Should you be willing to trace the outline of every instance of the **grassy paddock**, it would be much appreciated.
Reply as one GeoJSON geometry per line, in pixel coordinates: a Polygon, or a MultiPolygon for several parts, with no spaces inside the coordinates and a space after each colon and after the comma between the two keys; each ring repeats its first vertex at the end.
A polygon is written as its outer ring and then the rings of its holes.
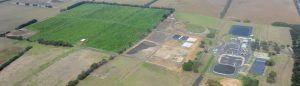
{"type": "Polygon", "coordinates": [[[128,47],[140,39],[153,29],[162,19],[164,15],[168,14],[171,11],[160,9],[145,8],[122,6],[113,5],[97,4],[84,4],[72,9],[64,12],[54,17],[39,23],[34,24],[26,28],[30,29],[38,32],[38,34],[32,37],[31,36],[31,40],[35,40],[42,39],[53,41],[57,41],[59,40],[74,44],[78,43],[82,39],[88,39],[84,46],[98,48],[110,51],[117,52],[121,51],[128,47]]]}
{"type": "MultiPolygon", "coordinates": [[[[186,23],[189,23],[187,24],[188,26],[191,25],[201,27],[210,28],[216,28],[220,22],[220,20],[216,18],[205,16],[192,14],[179,12],[176,12],[175,14],[177,19],[186,23]]],[[[202,28],[198,28],[200,29],[202,28]]]]}

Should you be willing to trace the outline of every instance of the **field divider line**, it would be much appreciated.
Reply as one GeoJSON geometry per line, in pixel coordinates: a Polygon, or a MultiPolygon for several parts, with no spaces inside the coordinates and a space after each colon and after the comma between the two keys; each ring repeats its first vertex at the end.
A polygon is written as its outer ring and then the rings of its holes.
{"type": "Polygon", "coordinates": [[[50,66],[55,63],[61,59],[65,57],[71,53],[79,49],[80,48],[74,48],[64,53],[59,55],[50,61],[46,63],[41,65],[40,67],[39,65],[39,68],[32,71],[32,73],[27,76],[20,81],[19,81],[15,84],[13,85],[16,86],[20,86],[23,81],[24,83],[24,80],[27,80],[33,77],[33,76],[37,76],[39,72],[40,72],[46,69],[50,66]]]}

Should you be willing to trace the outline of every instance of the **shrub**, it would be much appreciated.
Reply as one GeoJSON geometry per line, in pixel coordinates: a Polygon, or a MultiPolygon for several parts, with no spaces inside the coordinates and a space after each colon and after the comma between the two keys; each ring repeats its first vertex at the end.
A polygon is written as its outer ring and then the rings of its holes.
{"type": "Polygon", "coordinates": [[[248,77],[244,76],[243,75],[241,79],[244,85],[242,86],[258,86],[259,82],[259,80],[248,77]]]}
{"type": "Polygon", "coordinates": [[[208,86],[222,86],[222,84],[219,84],[221,83],[215,80],[209,79],[207,82],[208,86]]]}
{"type": "Polygon", "coordinates": [[[268,76],[267,78],[267,82],[270,83],[275,83],[277,81],[275,79],[277,75],[276,72],[272,71],[271,71],[268,76]]]}
{"type": "Polygon", "coordinates": [[[290,27],[290,24],[283,22],[274,22],[273,21],[272,26],[275,26],[286,27],[290,27]]]}
{"type": "Polygon", "coordinates": [[[189,61],[184,63],[182,66],[184,71],[192,71],[193,67],[193,63],[190,59],[189,61]]]}
{"type": "Polygon", "coordinates": [[[275,61],[271,59],[272,60],[267,61],[266,64],[268,66],[274,66],[275,65],[275,61]]]}
{"type": "Polygon", "coordinates": [[[38,43],[47,45],[60,46],[69,47],[73,47],[73,45],[69,43],[62,41],[50,41],[42,39],[38,39],[38,41],[37,39],[38,43]]]}
{"type": "Polygon", "coordinates": [[[6,35],[6,34],[10,33],[10,31],[6,31],[8,32],[2,33],[1,32],[0,37],[5,37],[6,35]]]}
{"type": "Polygon", "coordinates": [[[24,40],[23,36],[7,36],[7,38],[18,40],[24,40]]]}
{"type": "Polygon", "coordinates": [[[77,80],[71,80],[73,81],[69,81],[67,85],[68,86],[75,86],[80,82],[77,80]]]}

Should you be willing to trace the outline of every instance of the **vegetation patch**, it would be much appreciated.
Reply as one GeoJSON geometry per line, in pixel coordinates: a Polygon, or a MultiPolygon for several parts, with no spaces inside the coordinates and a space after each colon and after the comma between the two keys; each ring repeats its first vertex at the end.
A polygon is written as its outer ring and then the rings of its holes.
{"type": "Polygon", "coordinates": [[[124,50],[132,45],[148,33],[160,23],[165,18],[171,13],[171,10],[160,9],[148,8],[135,7],[104,4],[95,4],[89,3],[91,4],[83,4],[77,7],[63,12],[55,17],[49,19],[39,23],[34,24],[28,27],[28,29],[37,31],[39,33],[29,39],[35,41],[39,39],[43,39],[49,41],[63,41],[68,44],[69,43],[74,44],[78,43],[82,39],[86,39],[84,46],[98,48],[106,50],[115,52],[119,52],[124,50]]]}
{"type": "Polygon", "coordinates": [[[175,14],[177,19],[185,23],[189,23],[193,25],[201,26],[207,28],[216,28],[220,22],[220,20],[216,18],[205,16],[192,14],[180,12],[176,12],[176,14],[175,14]]]}
{"type": "Polygon", "coordinates": [[[31,46],[26,47],[23,51],[22,51],[16,55],[11,58],[7,61],[0,65],[0,72],[2,70],[10,64],[16,60],[28,51],[33,47],[31,46]]]}

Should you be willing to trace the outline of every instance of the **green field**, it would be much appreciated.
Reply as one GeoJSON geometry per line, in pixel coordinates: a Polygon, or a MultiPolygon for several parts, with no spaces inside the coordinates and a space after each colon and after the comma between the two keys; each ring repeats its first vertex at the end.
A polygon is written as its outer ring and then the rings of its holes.
{"type": "MultiPolygon", "coordinates": [[[[176,12],[175,14],[177,19],[183,22],[187,25],[188,29],[190,27],[194,27],[192,28],[198,27],[198,29],[209,28],[217,28],[218,24],[220,24],[221,20],[220,20],[216,18],[206,16],[191,14],[179,12],[176,12]]],[[[203,29],[202,31],[204,31],[203,29]]]]}
{"type": "Polygon", "coordinates": [[[53,41],[64,41],[73,44],[77,44],[82,39],[87,39],[87,42],[83,45],[85,46],[103,49],[106,50],[116,52],[120,51],[128,47],[139,40],[154,28],[158,24],[165,14],[167,14],[171,11],[160,9],[145,8],[122,6],[113,5],[97,4],[84,4],[75,8],[64,12],[54,17],[44,21],[32,25],[26,28],[39,32],[30,39],[33,40],[43,39],[53,41]]]}

